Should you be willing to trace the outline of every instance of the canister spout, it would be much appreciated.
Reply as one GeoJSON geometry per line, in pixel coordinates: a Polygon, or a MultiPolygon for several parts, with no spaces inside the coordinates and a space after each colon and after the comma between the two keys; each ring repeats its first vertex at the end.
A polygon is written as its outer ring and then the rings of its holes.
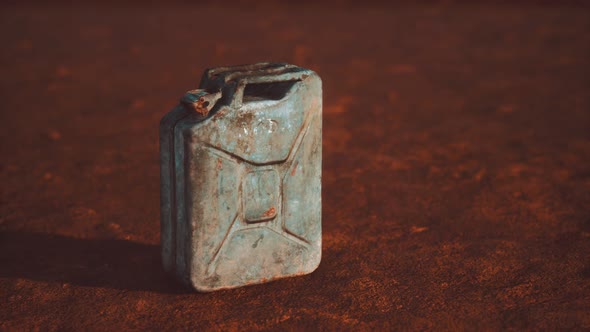
{"type": "Polygon", "coordinates": [[[181,103],[186,107],[197,112],[203,116],[207,116],[208,114],[215,105],[215,104],[221,97],[221,91],[212,93],[208,93],[205,89],[196,89],[186,92],[185,94],[181,99],[181,103]]]}

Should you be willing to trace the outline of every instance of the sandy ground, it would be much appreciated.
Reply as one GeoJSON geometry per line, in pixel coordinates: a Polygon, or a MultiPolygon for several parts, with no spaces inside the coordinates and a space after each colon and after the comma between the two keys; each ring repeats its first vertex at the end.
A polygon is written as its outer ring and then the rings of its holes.
{"type": "Polygon", "coordinates": [[[590,9],[573,6],[539,5],[428,5],[420,6],[274,6],[255,9],[187,6],[3,7],[0,13],[0,96],[2,101],[0,141],[0,330],[314,330],[521,329],[590,328],[590,9]],[[290,62],[316,70],[324,81],[323,258],[319,269],[311,275],[226,291],[198,295],[164,276],[159,255],[159,189],[158,122],[186,90],[195,88],[205,67],[270,60],[290,62]]]}

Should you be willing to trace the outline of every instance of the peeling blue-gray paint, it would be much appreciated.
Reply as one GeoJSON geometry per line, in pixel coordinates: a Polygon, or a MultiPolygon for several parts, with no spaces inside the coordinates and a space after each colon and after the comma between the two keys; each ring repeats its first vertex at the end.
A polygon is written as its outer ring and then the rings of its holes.
{"type": "Polygon", "coordinates": [[[311,273],[319,264],[321,257],[321,212],[322,90],[320,78],[313,71],[283,63],[261,63],[252,65],[216,68],[205,71],[199,89],[187,92],[178,106],[162,118],[160,127],[161,181],[161,238],[163,265],[166,270],[199,291],[209,291],[265,282],[275,279],[311,273]]]}

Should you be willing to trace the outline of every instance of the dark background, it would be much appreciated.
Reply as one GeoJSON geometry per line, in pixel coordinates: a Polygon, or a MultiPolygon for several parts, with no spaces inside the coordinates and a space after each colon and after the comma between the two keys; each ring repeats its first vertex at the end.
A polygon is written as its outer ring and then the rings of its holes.
{"type": "Polygon", "coordinates": [[[0,144],[0,330],[108,330],[133,329],[199,330],[360,330],[588,329],[590,324],[590,10],[580,2],[521,1],[516,4],[499,1],[477,2],[331,2],[294,5],[240,1],[225,5],[176,3],[171,5],[130,2],[125,5],[5,5],[0,8],[0,97],[2,102],[0,144]],[[316,70],[324,81],[323,258],[319,269],[310,275],[250,287],[205,294],[191,293],[166,277],[160,268],[158,122],[186,90],[195,88],[205,67],[282,60],[316,70]]]}

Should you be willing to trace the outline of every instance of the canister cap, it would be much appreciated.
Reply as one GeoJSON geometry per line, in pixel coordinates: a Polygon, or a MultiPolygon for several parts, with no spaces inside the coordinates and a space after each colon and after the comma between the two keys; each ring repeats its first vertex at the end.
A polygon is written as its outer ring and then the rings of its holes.
{"type": "Polygon", "coordinates": [[[221,92],[209,93],[203,89],[194,89],[196,90],[191,90],[185,93],[181,99],[181,103],[185,106],[195,111],[204,116],[207,116],[217,101],[221,96],[221,92]]]}

